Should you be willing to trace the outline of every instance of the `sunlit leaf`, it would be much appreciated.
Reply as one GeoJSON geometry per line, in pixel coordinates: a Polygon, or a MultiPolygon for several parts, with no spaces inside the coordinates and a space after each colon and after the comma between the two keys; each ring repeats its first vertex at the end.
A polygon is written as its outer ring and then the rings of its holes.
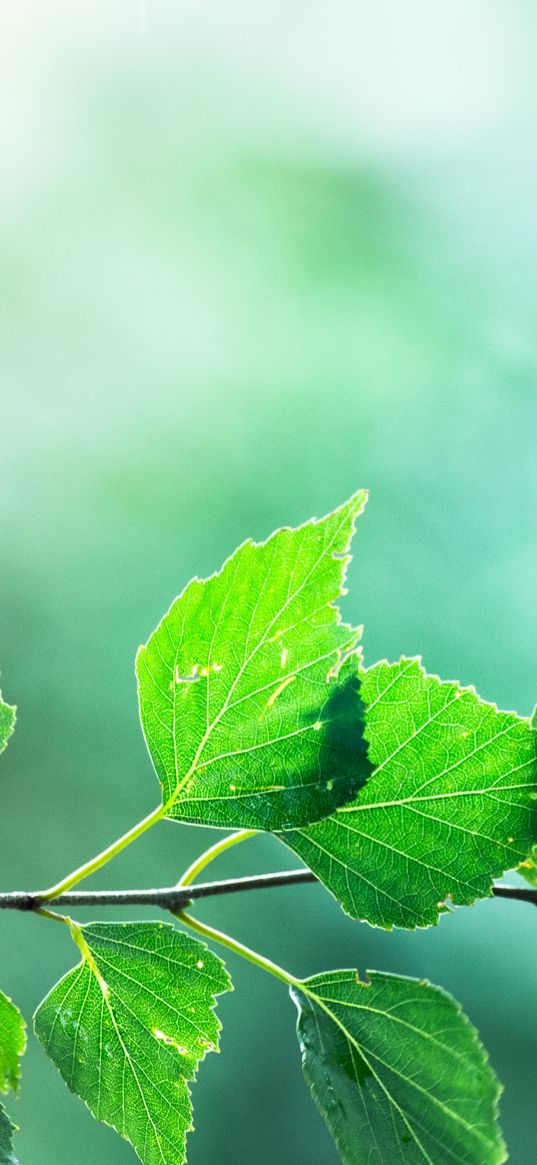
{"type": "Polygon", "coordinates": [[[537,836],[537,780],[536,737],[527,721],[480,700],[474,691],[426,674],[417,659],[403,660],[396,664],[380,663],[362,673],[361,694],[366,712],[365,734],[375,770],[352,804],[342,808],[328,819],[306,828],[281,835],[340,901],[348,914],[383,927],[417,927],[435,923],[447,897],[455,904],[468,904],[491,893],[492,880],[524,860],[537,836]]]}
{"type": "MultiPolygon", "coordinates": [[[[523,860],[518,868],[518,872],[523,875],[530,884],[537,889],[537,844],[532,847],[528,856],[523,860]]],[[[533,712],[530,723],[535,736],[536,746],[537,751],[537,706],[533,712]]]]}
{"type": "Polygon", "coordinates": [[[81,1097],[98,1120],[110,1125],[133,1146],[144,1165],[179,1165],[184,1161],[186,1135],[192,1128],[192,1110],[189,1085],[207,1051],[217,1051],[220,1025],[214,1013],[215,996],[231,988],[231,981],[221,961],[197,940],[178,932],[168,924],[152,922],[72,926],[73,936],[82,953],[82,962],[59,982],[40,1005],[34,1017],[36,1034],[71,1090],[81,1097]]]}
{"type": "Polygon", "coordinates": [[[537,888],[537,847],[533,847],[529,854],[520,864],[517,871],[535,888],[537,888]]]}
{"type": "Polygon", "coordinates": [[[299,1011],[298,1030],[305,1078],[335,1140],[343,1165],[497,1165],[506,1160],[505,1148],[495,1121],[500,1090],[477,1034],[451,997],[425,982],[371,971],[369,983],[362,983],[355,972],[342,970],[319,975],[306,980],[303,987],[291,990],[299,1011]]]}
{"type": "Polygon", "coordinates": [[[15,1004],[5,995],[0,991],[0,1091],[18,1090],[20,1079],[20,1057],[24,1052],[26,1044],[25,1024],[22,1016],[15,1004]]]}
{"type": "Polygon", "coordinates": [[[262,545],[246,541],[212,578],[190,582],[136,658],[141,717],[148,747],[162,785],[167,817],[236,828],[280,829],[320,819],[351,799],[370,771],[361,734],[360,704],[357,698],[360,632],[341,622],[335,602],[342,593],[351,538],[367,497],[362,491],[334,513],[296,529],[280,529],[262,545]]]}

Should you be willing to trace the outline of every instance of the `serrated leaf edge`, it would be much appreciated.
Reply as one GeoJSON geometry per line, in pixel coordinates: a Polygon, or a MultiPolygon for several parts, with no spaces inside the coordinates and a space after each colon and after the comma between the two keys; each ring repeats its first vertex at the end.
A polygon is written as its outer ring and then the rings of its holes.
{"type": "MultiPolygon", "coordinates": [[[[96,1122],[109,1128],[126,1143],[130,1145],[138,1160],[142,1160],[130,1138],[117,1130],[106,1118],[96,1117],[87,1101],[69,1085],[55,1063],[49,1056],[42,1040],[36,1028],[35,1022],[37,1014],[42,1005],[46,1002],[66,976],[87,963],[91,972],[95,974],[95,961],[92,957],[88,958],[71,931],[74,943],[78,946],[82,956],[80,961],[62,975],[52,986],[37,1006],[32,1017],[32,1025],[35,1036],[64,1085],[70,1093],[82,1102],[92,1117],[96,1122]]],[[[201,1055],[197,1057],[192,1072],[192,1078],[185,1083],[191,1103],[192,1119],[185,1131],[185,1137],[196,1130],[193,1119],[194,1107],[192,1100],[192,1086],[196,1081],[199,1068],[210,1050],[212,1054],[220,1054],[221,1049],[219,1037],[223,1026],[217,1011],[219,994],[223,994],[224,990],[214,997],[214,1002],[209,1009],[213,1014],[217,1025],[217,1042],[215,1047],[211,1049],[201,1047],[201,1055]]],[[[226,974],[228,985],[226,990],[234,991],[234,986],[226,965],[225,961],[218,956],[220,962],[226,974]]],[[[183,933],[171,924],[163,923],[159,920],[155,920],[155,924],[178,933],[183,933]]],[[[108,925],[104,920],[92,920],[87,927],[100,924],[108,925]]],[[[201,948],[206,951],[211,951],[207,944],[196,938],[201,948]]],[[[97,981],[102,992],[101,981],[100,972],[97,981]]],[[[75,929],[84,930],[75,923],[75,929]]],[[[186,1165],[186,1156],[184,1160],[186,1165]]]]}
{"type": "MultiPolygon", "coordinates": [[[[508,1159],[508,1150],[499,1125],[499,1103],[504,1090],[503,1085],[492,1068],[488,1051],[482,1041],[478,1030],[465,1013],[462,1004],[452,996],[450,992],[425,978],[421,979],[383,971],[365,970],[366,980],[362,980],[357,969],[343,968],[336,972],[329,970],[326,974],[342,973],[354,976],[357,985],[366,990],[371,986],[374,979],[394,979],[409,983],[414,983],[420,987],[427,987],[448,1001],[457,1016],[461,1018],[472,1039],[472,1043],[479,1053],[483,1066],[495,1088],[495,1094],[492,1100],[492,1116],[497,1132],[497,1147],[498,1157],[487,1162],[487,1165],[503,1165],[508,1159]]],[[[306,988],[304,994],[319,1005],[342,1032],[347,1040],[349,1036],[345,1028],[324,1002],[314,991],[308,990],[308,984],[319,976],[322,972],[301,981],[296,987],[291,986],[288,991],[297,1008],[300,1020],[301,1004],[297,995],[301,988],[306,988]]],[[[372,1068],[360,1044],[360,1053],[367,1064],[372,1068]]],[[[389,1091],[383,1087],[388,1099],[393,1104],[389,1091]]],[[[313,1099],[313,1084],[307,1081],[313,1099]]],[[[297,1020],[297,1033],[300,1047],[302,1047],[299,1034],[297,1020]]]]}
{"type": "MultiPolygon", "coordinates": [[[[275,538],[283,532],[296,533],[309,527],[314,527],[327,520],[340,510],[346,509],[354,502],[348,539],[344,551],[331,554],[333,558],[342,562],[341,585],[337,596],[337,600],[347,593],[345,586],[348,566],[352,558],[349,550],[357,528],[357,520],[364,511],[369,495],[367,490],[358,490],[339,506],[321,518],[310,518],[297,527],[283,526],[274,531],[264,540],[257,542],[252,539],[247,539],[228,556],[221,567],[205,578],[194,577],[188,581],[180,593],[173,599],[165,613],[146,641],[138,647],[135,658],[135,672],[138,680],[138,660],[152,639],[157,636],[172,610],[193,583],[204,584],[221,575],[228,564],[247,546],[255,548],[264,548],[275,538]]],[[[361,663],[362,653],[360,643],[363,626],[356,628],[342,619],[336,599],[326,604],[335,611],[337,617],[335,626],[348,632],[353,637],[346,650],[334,650],[335,661],[328,670],[326,679],[334,678],[347,658],[355,654],[361,663]]],[[[163,815],[167,816],[168,812],[173,806],[183,788],[195,774],[199,757],[210,733],[206,733],[201,741],[188,771],[178,782],[172,794],[163,805],[163,815]]],[[[142,710],[141,688],[138,682],[138,698],[139,718],[146,747],[153,769],[155,767],[145,735],[142,710]]],[[[222,713],[210,726],[211,733],[222,713]]],[[[164,788],[163,783],[156,773],[163,792],[164,788]]],[[[244,670],[244,664],[238,675],[244,670]]]]}

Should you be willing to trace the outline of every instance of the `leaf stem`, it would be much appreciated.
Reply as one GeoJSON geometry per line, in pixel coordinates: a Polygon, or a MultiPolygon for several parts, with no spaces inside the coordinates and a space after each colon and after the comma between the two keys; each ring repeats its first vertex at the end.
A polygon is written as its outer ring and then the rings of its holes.
{"type": "Polygon", "coordinates": [[[208,939],[226,947],[236,954],[282,981],[288,986],[303,988],[301,981],[272,961],[253,950],[232,937],[194,918],[185,911],[178,911],[175,917],[187,926],[208,939]]]}
{"type": "Polygon", "coordinates": [[[223,852],[232,846],[240,842],[248,839],[256,835],[257,830],[242,830],[236,832],[221,839],[203,853],[189,866],[177,884],[177,888],[188,886],[193,882],[200,872],[223,852]]]}
{"type": "Polygon", "coordinates": [[[70,926],[71,920],[69,917],[58,913],[58,912],[49,910],[43,907],[39,907],[35,912],[42,916],[62,923],[63,924],[70,926]]]}
{"type": "Polygon", "coordinates": [[[37,896],[41,902],[48,902],[55,899],[104,866],[161,819],[165,815],[166,805],[160,804],[157,808],[108,847],[89,861],[76,869],[66,877],[45,891],[40,892],[37,896]]]}

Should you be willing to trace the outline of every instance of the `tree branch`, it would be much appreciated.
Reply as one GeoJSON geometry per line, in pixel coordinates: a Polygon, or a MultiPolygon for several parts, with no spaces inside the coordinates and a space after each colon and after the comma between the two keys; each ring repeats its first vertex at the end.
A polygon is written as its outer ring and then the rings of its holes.
{"type": "MultiPolygon", "coordinates": [[[[293,870],[197,884],[181,888],[85,891],[69,891],[52,900],[54,906],[99,907],[155,906],[174,913],[185,908],[196,899],[253,890],[274,888],[316,882],[316,876],[307,869],[293,870]]],[[[0,893],[0,909],[9,909],[29,912],[38,910],[45,901],[39,894],[16,892],[0,893]]],[[[493,896],[522,901],[537,905],[537,890],[500,884],[493,887],[493,896]]]]}

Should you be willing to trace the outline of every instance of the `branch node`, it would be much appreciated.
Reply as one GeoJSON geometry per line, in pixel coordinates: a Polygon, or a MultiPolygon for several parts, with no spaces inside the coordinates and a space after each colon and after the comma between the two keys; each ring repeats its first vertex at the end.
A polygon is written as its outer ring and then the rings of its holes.
{"type": "Polygon", "coordinates": [[[23,895],[20,901],[19,909],[26,912],[33,912],[38,911],[42,903],[38,895],[28,893],[23,895]]]}

